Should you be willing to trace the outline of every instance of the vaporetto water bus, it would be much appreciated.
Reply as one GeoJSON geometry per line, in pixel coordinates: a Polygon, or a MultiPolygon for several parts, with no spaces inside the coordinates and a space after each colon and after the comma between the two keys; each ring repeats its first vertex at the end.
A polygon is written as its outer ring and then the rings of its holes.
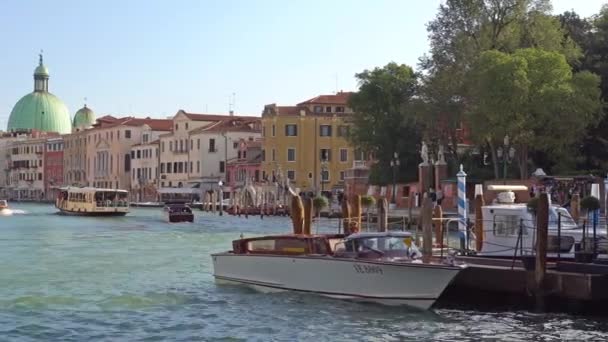
{"type": "Polygon", "coordinates": [[[61,214],[87,216],[121,216],[126,215],[129,211],[128,191],[120,189],[108,189],[89,187],[66,187],[61,188],[55,205],[59,209],[61,214]]]}

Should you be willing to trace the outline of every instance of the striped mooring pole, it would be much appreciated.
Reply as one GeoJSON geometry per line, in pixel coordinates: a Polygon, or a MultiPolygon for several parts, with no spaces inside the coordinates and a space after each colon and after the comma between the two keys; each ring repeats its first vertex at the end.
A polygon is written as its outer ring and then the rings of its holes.
{"type": "MultiPolygon", "coordinates": [[[[466,178],[467,174],[463,171],[463,164],[460,165],[460,170],[457,174],[458,205],[459,225],[459,231],[464,233],[464,238],[468,243],[467,218],[467,214],[466,187],[466,178]]],[[[465,247],[468,249],[468,246],[465,247]]]]}

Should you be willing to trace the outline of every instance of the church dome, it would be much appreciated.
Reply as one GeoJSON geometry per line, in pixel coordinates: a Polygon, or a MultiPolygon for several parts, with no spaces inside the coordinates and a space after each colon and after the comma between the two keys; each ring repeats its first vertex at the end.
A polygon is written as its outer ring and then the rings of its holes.
{"type": "Polygon", "coordinates": [[[48,83],[49,75],[48,70],[43,64],[42,54],[40,58],[39,64],[34,73],[35,87],[34,92],[26,95],[19,100],[15,105],[10,115],[7,128],[9,131],[24,130],[35,130],[65,134],[71,132],[71,121],[69,111],[63,102],[54,95],[48,92],[48,83]]]}
{"type": "Polygon", "coordinates": [[[79,109],[76,113],[73,120],[73,129],[85,129],[91,127],[95,122],[95,115],[94,111],[89,108],[85,104],[83,108],[79,109]]]}

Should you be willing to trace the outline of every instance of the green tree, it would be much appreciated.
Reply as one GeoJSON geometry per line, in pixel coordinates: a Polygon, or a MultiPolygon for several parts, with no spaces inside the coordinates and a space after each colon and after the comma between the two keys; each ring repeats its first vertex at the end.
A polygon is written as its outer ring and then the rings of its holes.
{"type": "MultiPolygon", "coordinates": [[[[563,54],[530,48],[518,50],[512,54],[492,50],[483,52],[471,71],[469,86],[471,97],[471,103],[469,115],[471,127],[479,141],[488,145],[494,162],[495,177],[499,177],[497,149],[507,134],[518,151],[526,151],[530,150],[543,152],[553,160],[559,160],[572,151],[570,147],[581,138],[588,126],[596,124],[600,118],[600,103],[599,77],[588,72],[573,73],[563,54]]],[[[527,176],[522,167],[528,161],[519,161],[521,177],[527,176]]]]}
{"type": "MultiPolygon", "coordinates": [[[[428,24],[430,47],[430,54],[421,58],[420,65],[425,71],[421,83],[416,110],[424,125],[426,135],[446,147],[453,160],[459,161],[463,157],[458,155],[458,135],[454,132],[469,117],[465,114],[469,111],[472,102],[469,78],[469,73],[484,51],[495,50],[507,53],[512,53],[519,49],[531,47],[559,52],[565,55],[568,61],[574,61],[582,55],[575,42],[566,33],[559,20],[551,15],[551,6],[549,0],[446,0],[440,7],[434,20],[428,24]]],[[[524,170],[527,165],[527,151],[519,151],[518,160],[522,161],[524,170]]],[[[483,137],[476,137],[478,141],[484,141],[483,137]]]]}
{"type": "Polygon", "coordinates": [[[418,161],[418,157],[416,145],[420,142],[420,135],[416,125],[415,116],[406,109],[416,91],[417,83],[417,76],[411,67],[402,64],[390,63],[383,67],[370,70],[366,70],[356,75],[359,85],[359,91],[351,96],[348,104],[355,112],[352,119],[352,126],[349,137],[355,146],[374,155],[377,162],[372,169],[370,179],[373,183],[382,184],[390,183],[392,179],[392,174],[390,162],[396,152],[400,160],[399,181],[415,178],[418,161]]]}

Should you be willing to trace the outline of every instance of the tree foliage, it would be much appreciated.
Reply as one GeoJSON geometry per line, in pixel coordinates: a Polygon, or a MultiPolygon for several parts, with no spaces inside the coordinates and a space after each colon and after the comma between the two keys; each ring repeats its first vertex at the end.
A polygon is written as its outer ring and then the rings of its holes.
{"type": "Polygon", "coordinates": [[[416,145],[421,141],[415,118],[407,109],[407,105],[415,93],[417,84],[417,76],[411,67],[394,63],[390,63],[383,67],[370,70],[366,70],[356,75],[359,83],[359,91],[351,96],[348,104],[354,111],[352,128],[350,132],[350,138],[356,147],[374,154],[377,163],[372,170],[372,180],[376,183],[386,184],[390,182],[392,178],[390,163],[394,153],[398,153],[400,164],[399,180],[415,177],[415,170],[418,160],[416,145]]]}
{"type": "Polygon", "coordinates": [[[596,124],[600,117],[600,106],[599,77],[588,72],[573,73],[564,56],[559,53],[530,48],[518,50],[512,54],[492,50],[483,52],[471,71],[470,86],[471,101],[469,121],[472,129],[481,144],[487,143],[494,152],[507,134],[519,151],[535,150],[542,151],[556,159],[572,151],[570,147],[579,140],[589,126],[596,124]]]}

